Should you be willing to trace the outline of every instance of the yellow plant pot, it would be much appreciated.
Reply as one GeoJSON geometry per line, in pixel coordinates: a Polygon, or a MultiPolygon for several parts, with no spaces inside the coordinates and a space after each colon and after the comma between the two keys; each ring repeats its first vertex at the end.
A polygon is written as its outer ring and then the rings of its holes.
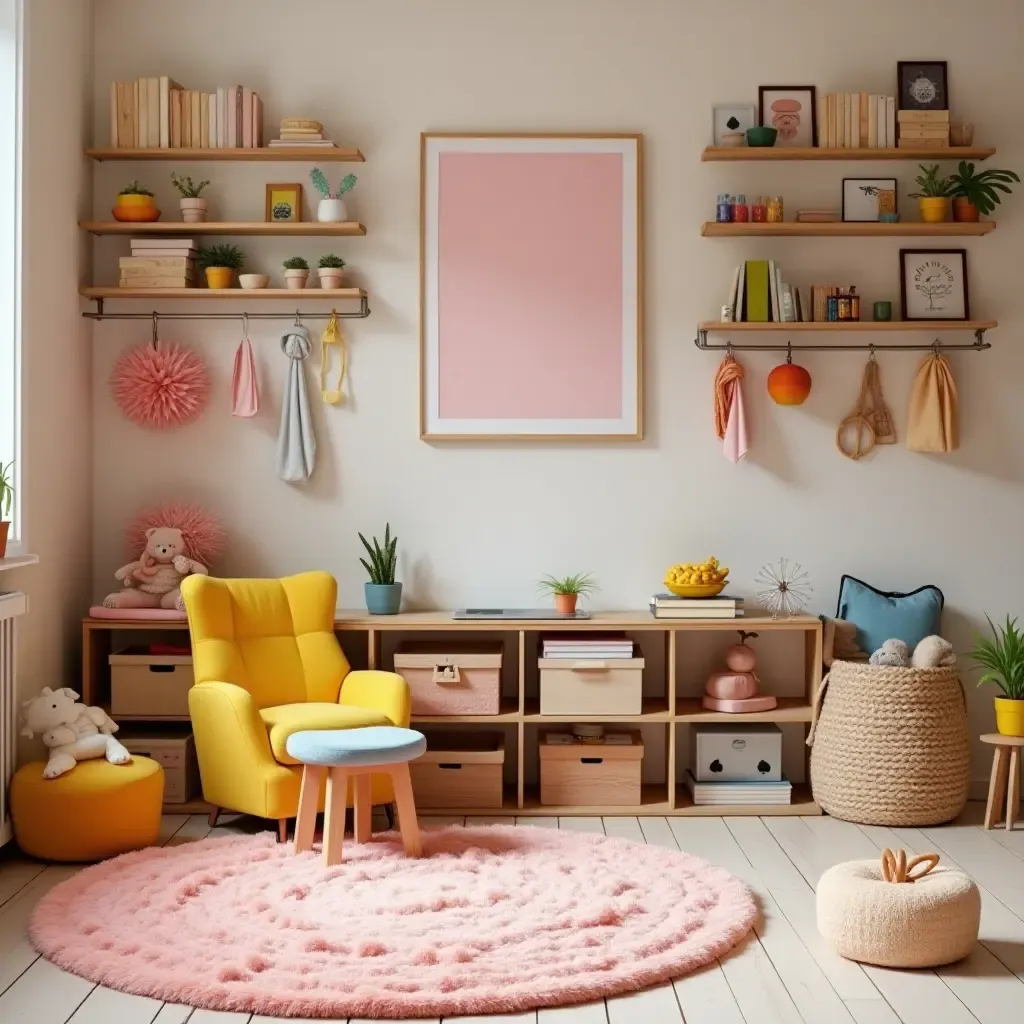
{"type": "Polygon", "coordinates": [[[926,223],[941,223],[948,219],[950,207],[950,199],[946,197],[924,197],[918,200],[922,220],[926,223]]]}
{"type": "Polygon", "coordinates": [[[1000,734],[1015,737],[1024,737],[1024,699],[994,698],[997,729],[1000,734]]]}
{"type": "Polygon", "coordinates": [[[205,273],[208,287],[211,289],[227,289],[232,287],[234,275],[234,270],[226,267],[207,267],[205,273]]]}

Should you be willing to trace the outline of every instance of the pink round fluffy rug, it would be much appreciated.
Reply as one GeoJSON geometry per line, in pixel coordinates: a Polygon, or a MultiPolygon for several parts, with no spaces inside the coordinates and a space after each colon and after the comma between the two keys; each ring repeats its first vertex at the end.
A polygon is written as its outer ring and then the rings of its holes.
{"type": "Polygon", "coordinates": [[[506,1012],[567,1004],[633,991],[683,975],[725,953],[745,935],[755,919],[755,901],[742,883],[724,870],[684,853],[571,831],[501,826],[425,830],[423,859],[405,859],[395,833],[379,835],[363,846],[346,841],[343,865],[325,869],[318,854],[293,855],[291,844],[279,845],[268,835],[224,838],[131,853],[85,870],[52,890],[39,904],[30,926],[31,940],[44,956],[70,971],[115,989],[212,1009],[254,1012],[274,1016],[415,1018],[506,1012]]]}

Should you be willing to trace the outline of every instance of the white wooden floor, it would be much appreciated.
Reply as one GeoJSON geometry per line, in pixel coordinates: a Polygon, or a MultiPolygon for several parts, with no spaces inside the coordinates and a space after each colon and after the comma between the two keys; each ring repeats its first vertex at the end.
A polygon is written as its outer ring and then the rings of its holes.
{"type": "MultiPolygon", "coordinates": [[[[984,831],[978,826],[982,806],[973,804],[958,824],[921,830],[860,827],[829,818],[468,818],[465,824],[512,823],[599,832],[694,853],[723,866],[744,879],[761,898],[763,917],[745,943],[713,966],[668,985],[636,995],[581,1006],[491,1018],[511,1024],[768,1024],[774,1022],[817,1024],[958,1024],[976,1021],[1004,1024],[1024,1019],[1024,829],[984,831]],[[983,888],[981,942],[965,962],[934,971],[903,972],[859,966],[828,952],[816,936],[813,887],[823,870],[842,859],[876,857],[885,846],[919,852],[938,850],[943,861],[969,871],[983,888]]],[[[26,925],[36,900],[77,868],[45,866],[25,859],[0,859],[0,1023],[9,1024],[274,1024],[270,1018],[189,1008],[105,989],[61,971],[36,955],[26,938],[26,925]]],[[[204,817],[166,816],[162,839],[171,845],[254,827],[251,819],[210,830],[204,817]]],[[[463,823],[463,819],[423,818],[424,825],[463,823]]],[[[450,1018],[470,1024],[486,1018],[450,1018]]]]}

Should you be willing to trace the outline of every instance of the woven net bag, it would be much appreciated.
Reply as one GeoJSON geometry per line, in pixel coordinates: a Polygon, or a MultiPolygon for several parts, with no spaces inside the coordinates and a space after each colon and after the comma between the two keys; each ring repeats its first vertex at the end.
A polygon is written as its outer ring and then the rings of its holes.
{"type": "Polygon", "coordinates": [[[835,661],[816,698],[816,719],[807,742],[811,749],[811,779],[815,799],[829,815],[857,823],[890,826],[923,826],[940,824],[956,817],[966,805],[970,778],[970,756],[965,697],[955,666],[924,669],[879,666],[835,661]]]}

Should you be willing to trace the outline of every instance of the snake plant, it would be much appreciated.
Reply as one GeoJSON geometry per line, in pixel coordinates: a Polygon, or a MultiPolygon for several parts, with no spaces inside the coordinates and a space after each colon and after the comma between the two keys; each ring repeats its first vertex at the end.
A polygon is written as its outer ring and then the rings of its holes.
{"type": "Polygon", "coordinates": [[[370,576],[370,582],[376,585],[394,585],[397,560],[396,548],[398,540],[397,536],[392,537],[390,533],[390,524],[387,523],[383,545],[374,536],[372,546],[361,533],[357,534],[369,556],[370,562],[361,557],[360,561],[370,576]]]}

